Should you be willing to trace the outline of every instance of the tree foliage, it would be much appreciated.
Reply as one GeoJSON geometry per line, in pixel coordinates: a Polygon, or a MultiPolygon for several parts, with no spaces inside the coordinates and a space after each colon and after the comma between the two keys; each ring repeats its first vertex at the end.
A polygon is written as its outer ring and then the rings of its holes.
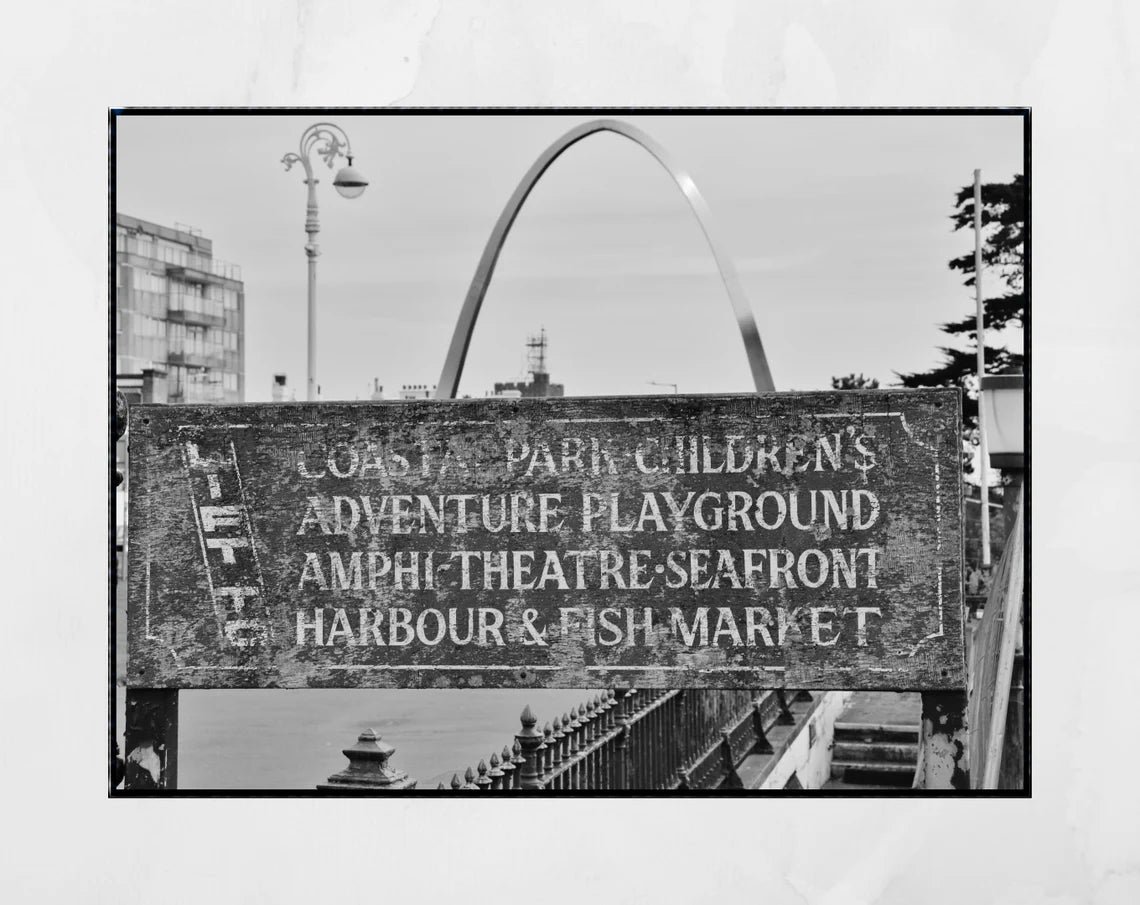
{"type": "MultiPolygon", "coordinates": [[[[1028,202],[1024,177],[1018,173],[1009,183],[984,183],[981,190],[983,239],[982,258],[985,270],[983,288],[994,293],[984,298],[984,327],[987,332],[985,359],[986,373],[1006,373],[1020,371],[1024,364],[1023,356],[994,343],[994,333],[1009,327],[1022,329],[1029,305],[1024,283],[1024,248],[1028,202]]],[[[976,315],[972,310],[967,317],[939,325],[942,332],[967,339],[968,348],[940,347],[943,361],[928,371],[896,375],[904,388],[957,386],[965,390],[963,402],[964,435],[969,446],[976,444],[978,409],[976,380],[977,360],[976,315]]],[[[954,212],[950,215],[954,230],[972,230],[974,218],[974,190],[972,184],[958,190],[954,212]]],[[[949,261],[949,269],[964,273],[964,286],[973,287],[975,283],[975,258],[972,246],[969,252],[949,261]]],[[[972,454],[966,453],[963,458],[969,471],[972,454]]]]}
{"type": "Polygon", "coordinates": [[[877,389],[880,385],[878,379],[867,378],[861,373],[856,376],[853,372],[850,375],[831,378],[832,388],[838,390],[877,389]]]}
{"type": "MultiPolygon", "coordinates": [[[[1024,178],[1020,173],[1009,183],[991,183],[982,185],[982,222],[985,239],[982,250],[983,264],[989,276],[999,278],[1005,290],[1002,294],[985,298],[984,326],[987,331],[1004,329],[1008,324],[1022,328],[1027,304],[1024,289],[1024,238],[1027,205],[1024,178]]],[[[973,185],[960,189],[956,199],[956,211],[950,216],[955,230],[972,229],[974,216],[973,185]]],[[[964,286],[974,287],[975,260],[972,248],[968,253],[949,261],[950,269],[960,271],[965,275],[964,286]]],[[[954,334],[965,334],[972,340],[976,340],[976,318],[972,315],[961,320],[942,325],[943,331],[954,334]]]]}

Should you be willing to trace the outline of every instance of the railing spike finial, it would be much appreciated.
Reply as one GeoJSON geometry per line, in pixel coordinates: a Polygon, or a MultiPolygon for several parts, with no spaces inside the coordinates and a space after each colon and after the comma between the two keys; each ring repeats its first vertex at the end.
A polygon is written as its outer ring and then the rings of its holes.
{"type": "Polygon", "coordinates": [[[554,748],[555,744],[553,736],[553,730],[551,722],[547,721],[543,728],[542,762],[541,767],[541,771],[544,777],[549,776],[552,772],[554,761],[554,748]]]}
{"type": "Polygon", "coordinates": [[[588,700],[585,705],[580,719],[583,727],[582,736],[583,745],[590,743],[595,735],[595,718],[596,712],[593,700],[588,700]]]}
{"type": "MultiPolygon", "coordinates": [[[[552,722],[552,732],[551,739],[549,744],[551,749],[551,769],[552,773],[557,773],[563,761],[564,741],[565,737],[562,731],[561,717],[555,716],[552,722]]],[[[561,788],[560,784],[555,787],[561,788]]]]}
{"type": "Polygon", "coordinates": [[[613,689],[607,689],[602,692],[602,696],[606,719],[606,730],[609,731],[613,729],[615,725],[615,718],[614,709],[616,705],[613,695],[613,689]]]}
{"type": "Polygon", "coordinates": [[[488,775],[488,767],[486,761],[481,758],[477,768],[478,772],[478,776],[475,781],[476,786],[482,791],[486,791],[492,784],[492,780],[488,775]]]}
{"type": "Polygon", "coordinates": [[[459,779],[458,774],[454,774],[450,783],[452,790],[458,790],[462,788],[462,783],[459,779]]]}
{"type": "Polygon", "coordinates": [[[500,767],[501,763],[500,756],[496,753],[492,753],[490,757],[490,768],[488,775],[491,783],[490,787],[492,791],[503,789],[503,782],[505,775],[503,771],[500,767]]]}
{"type": "Polygon", "coordinates": [[[514,788],[521,788],[521,778],[522,768],[525,763],[526,759],[523,754],[523,750],[517,738],[516,738],[512,745],[512,753],[511,762],[514,766],[514,788]]]}
{"type": "Polygon", "coordinates": [[[519,749],[522,759],[519,782],[520,788],[528,790],[541,789],[543,785],[541,777],[540,750],[543,744],[543,734],[535,728],[537,721],[528,703],[521,716],[522,729],[516,736],[516,745],[519,749]]]}
{"type": "Polygon", "coordinates": [[[505,790],[513,789],[517,786],[517,782],[515,778],[516,766],[512,761],[512,756],[509,746],[504,746],[501,756],[501,770],[503,775],[500,787],[505,790]]]}
{"type": "Polygon", "coordinates": [[[569,740],[568,752],[571,758],[575,757],[580,749],[581,745],[581,739],[582,723],[577,708],[571,708],[570,715],[570,719],[567,729],[569,740]]]}

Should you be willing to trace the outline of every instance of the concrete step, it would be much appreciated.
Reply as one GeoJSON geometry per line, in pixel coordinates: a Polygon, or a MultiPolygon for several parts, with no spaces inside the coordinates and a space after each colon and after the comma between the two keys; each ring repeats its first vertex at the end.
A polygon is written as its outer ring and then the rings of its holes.
{"type": "Polygon", "coordinates": [[[895,775],[879,773],[872,771],[847,771],[843,777],[832,779],[825,785],[840,784],[850,788],[878,788],[909,789],[913,787],[913,774],[899,774],[895,775]]]}
{"type": "Polygon", "coordinates": [[[849,783],[867,783],[897,785],[909,785],[913,780],[916,766],[912,763],[887,763],[883,762],[871,764],[865,762],[837,760],[833,758],[831,765],[831,777],[849,783]]]}
{"type": "Polygon", "coordinates": [[[901,784],[891,785],[877,784],[869,782],[851,782],[835,779],[831,779],[823,786],[823,790],[855,790],[859,791],[876,790],[896,790],[909,788],[909,784],[901,784]]]}
{"type": "Polygon", "coordinates": [[[914,725],[859,723],[837,721],[834,727],[835,741],[907,743],[918,744],[918,727],[914,725]]]}
{"type": "Polygon", "coordinates": [[[867,742],[836,739],[832,753],[833,759],[871,764],[876,762],[897,763],[909,763],[912,767],[917,763],[918,749],[917,743],[886,742],[878,741],[867,742]]]}

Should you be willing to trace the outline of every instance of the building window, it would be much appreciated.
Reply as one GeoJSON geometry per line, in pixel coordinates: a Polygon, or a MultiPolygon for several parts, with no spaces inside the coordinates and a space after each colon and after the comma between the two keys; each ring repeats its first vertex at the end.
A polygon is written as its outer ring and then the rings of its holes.
{"type": "Polygon", "coordinates": [[[153,241],[150,237],[139,235],[132,242],[128,242],[128,251],[142,257],[154,259],[157,257],[156,252],[156,248],[153,241]]]}
{"type": "MultiPolygon", "coordinates": [[[[158,293],[165,293],[167,289],[167,282],[165,276],[140,268],[133,268],[134,272],[132,275],[131,288],[137,291],[144,291],[158,293]]],[[[121,267],[129,267],[129,265],[121,265],[121,267]]]]}
{"type": "Polygon", "coordinates": [[[163,239],[158,239],[158,249],[159,255],[164,262],[179,265],[185,265],[187,259],[191,254],[191,250],[189,246],[163,239]]]}
{"type": "Polygon", "coordinates": [[[166,337],[166,326],[163,321],[140,314],[136,312],[131,319],[132,331],[133,335],[140,337],[166,337]]]}

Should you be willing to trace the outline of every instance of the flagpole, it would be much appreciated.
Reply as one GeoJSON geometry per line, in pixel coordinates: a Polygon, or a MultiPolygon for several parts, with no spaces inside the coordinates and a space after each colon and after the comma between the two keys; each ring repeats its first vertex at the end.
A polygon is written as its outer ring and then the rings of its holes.
{"type": "Polygon", "coordinates": [[[988,496],[989,476],[989,462],[984,413],[984,396],[980,388],[982,379],[985,375],[984,305],[982,290],[982,210],[980,169],[974,169],[975,282],[977,350],[977,371],[979,384],[978,397],[978,419],[980,450],[980,484],[982,551],[982,566],[989,569],[991,562],[990,536],[988,496]]]}

